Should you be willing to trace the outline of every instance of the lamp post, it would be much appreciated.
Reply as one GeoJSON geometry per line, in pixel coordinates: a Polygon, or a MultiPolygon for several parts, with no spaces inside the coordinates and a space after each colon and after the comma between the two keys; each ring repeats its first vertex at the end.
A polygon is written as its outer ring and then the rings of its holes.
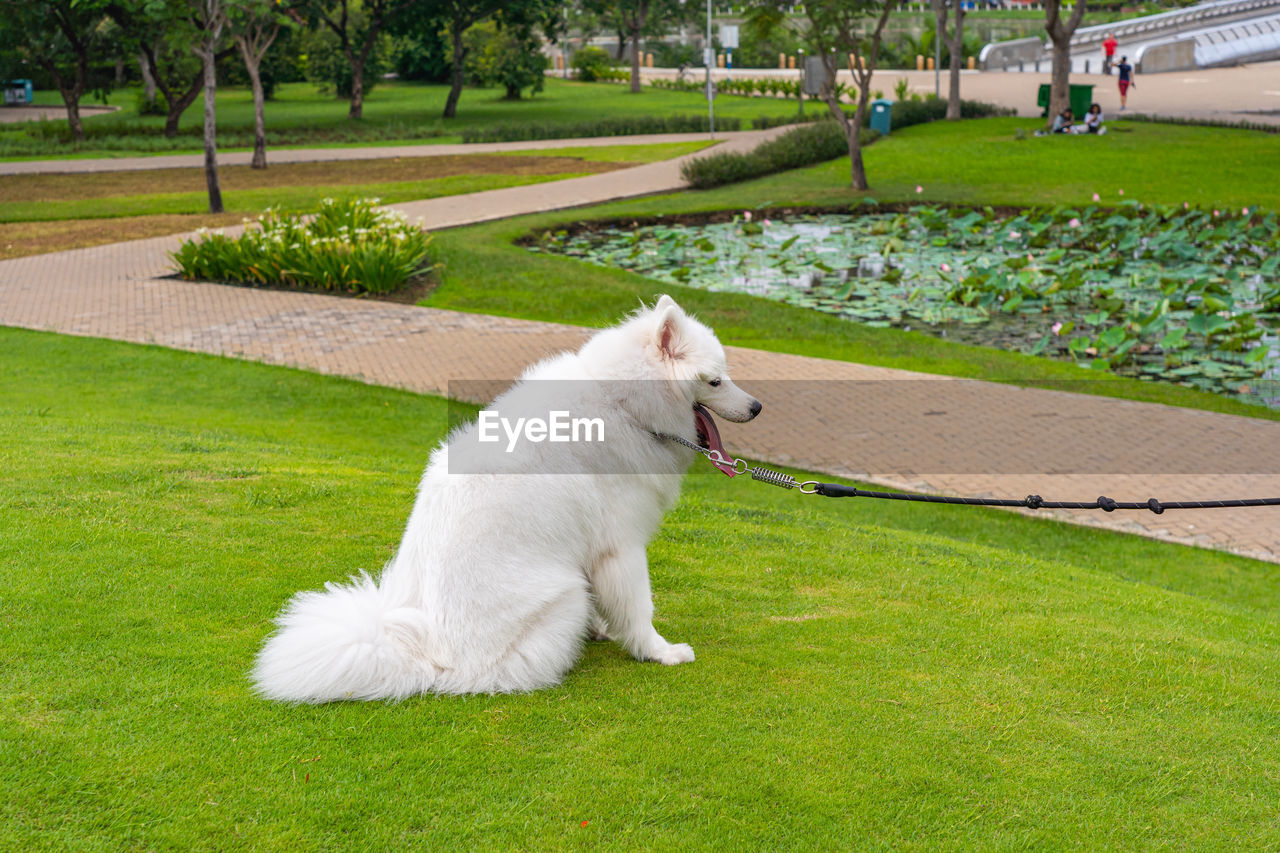
{"type": "Polygon", "coordinates": [[[714,139],[714,93],[711,70],[715,60],[714,49],[712,42],[712,0],[707,0],[706,33],[706,39],[704,55],[704,62],[706,66],[706,89],[709,117],[709,136],[714,139]]]}
{"type": "MultiPolygon", "coordinates": [[[[711,70],[715,60],[714,50],[712,46],[712,0],[707,0],[706,9],[706,37],[703,54],[704,64],[706,68],[705,89],[708,105],[709,125],[710,137],[714,139],[714,111],[713,100],[714,94],[711,70]]],[[[686,5],[687,0],[679,0],[682,6],[686,5]]]]}

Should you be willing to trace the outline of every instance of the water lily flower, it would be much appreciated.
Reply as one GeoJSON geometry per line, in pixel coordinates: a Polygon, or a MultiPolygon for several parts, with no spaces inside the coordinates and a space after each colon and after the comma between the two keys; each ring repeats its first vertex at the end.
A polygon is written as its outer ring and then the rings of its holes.
{"type": "Polygon", "coordinates": [[[944,262],[940,266],[940,270],[945,273],[952,271],[950,265],[944,262]]]}
{"type": "Polygon", "coordinates": [[[1034,259],[1032,254],[1028,252],[1027,259],[1029,263],[1033,262],[1034,259]]]}
{"type": "Polygon", "coordinates": [[[1020,238],[1021,234],[1017,231],[1012,231],[1008,234],[1009,239],[1015,240],[1020,238]]]}
{"type": "Polygon", "coordinates": [[[1068,222],[1068,226],[1072,228],[1077,228],[1081,226],[1081,221],[1077,218],[1073,218],[1068,222]]]}
{"type": "Polygon", "coordinates": [[[1123,189],[1119,189],[1118,193],[1122,196],[1124,195],[1124,191],[1123,189]]]}
{"type": "Polygon", "coordinates": [[[1060,334],[1063,324],[1062,322],[1055,322],[1051,327],[1052,334],[1056,336],[1060,334]]]}
{"type": "Polygon", "coordinates": [[[1214,211],[1213,209],[1213,217],[1218,217],[1219,215],[1219,210],[1215,209],[1214,211]]]}
{"type": "Polygon", "coordinates": [[[915,193],[919,194],[923,192],[923,188],[922,185],[917,185],[915,189],[915,193]]]}
{"type": "Polygon", "coordinates": [[[1183,205],[1185,211],[1189,209],[1189,203],[1185,201],[1184,201],[1183,205]]]}
{"type": "Polygon", "coordinates": [[[1094,192],[1092,196],[1092,201],[1096,202],[1100,201],[1100,197],[1099,193],[1095,192],[1094,192]]]}
{"type": "Polygon", "coordinates": [[[749,223],[752,219],[752,214],[750,210],[744,210],[743,213],[744,220],[749,223]]]}
{"type": "Polygon", "coordinates": [[[1242,210],[1242,216],[1248,217],[1250,215],[1249,208],[1245,206],[1242,210]]]}
{"type": "Polygon", "coordinates": [[[772,224],[770,219],[766,218],[762,221],[762,226],[768,227],[772,224]]]}

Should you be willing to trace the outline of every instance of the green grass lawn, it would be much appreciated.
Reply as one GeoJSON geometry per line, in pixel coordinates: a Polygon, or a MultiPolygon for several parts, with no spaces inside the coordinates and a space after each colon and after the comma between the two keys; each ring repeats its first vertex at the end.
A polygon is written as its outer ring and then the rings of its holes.
{"type": "Polygon", "coordinates": [[[259,215],[267,206],[295,212],[314,209],[324,197],[351,200],[375,196],[387,204],[561,179],[677,157],[711,145],[709,140],[674,143],[628,145],[621,138],[618,145],[427,157],[404,157],[310,163],[274,163],[268,170],[253,170],[246,166],[225,166],[219,171],[226,214],[210,216],[203,172],[200,168],[168,168],[152,170],[0,176],[0,259],[84,247],[238,223],[243,217],[259,215]]]}
{"type": "Polygon", "coordinates": [[[953,343],[919,333],[874,328],[753,297],[663,285],[631,273],[592,266],[576,260],[532,253],[512,243],[533,231],[591,219],[621,219],[729,210],[818,206],[842,210],[872,197],[887,203],[948,203],[979,206],[1088,205],[1095,191],[1109,204],[1129,198],[1148,203],[1280,207],[1280,137],[1260,132],[1133,123],[1103,137],[1014,138],[1018,127],[1029,133],[1040,123],[1033,119],[1003,118],[913,126],[878,141],[864,151],[871,192],[848,189],[848,161],[840,160],[714,190],[650,197],[439,232],[435,244],[443,260],[442,284],[425,302],[431,306],[585,325],[604,324],[660,291],[669,291],[733,344],[928,372],[1026,384],[1065,383],[1073,390],[1263,417],[1278,416],[1255,406],[1176,386],[1112,378],[1063,362],[953,343]]]}
{"type": "MultiPolygon", "coordinates": [[[[226,212],[255,216],[269,207],[277,206],[286,211],[313,209],[325,196],[344,200],[377,197],[387,204],[491,190],[576,177],[586,173],[567,172],[551,175],[458,175],[434,179],[327,187],[296,186],[225,192],[223,198],[226,212]]],[[[208,194],[203,192],[116,195],[105,202],[101,199],[54,202],[21,202],[0,204],[0,222],[14,222],[123,218],[152,215],[205,213],[208,209],[208,194]]]]}
{"type": "Polygon", "coordinates": [[[534,694],[291,708],[251,696],[245,674],[287,596],[383,563],[398,541],[427,452],[446,427],[443,400],[277,368],[162,349],[0,329],[0,457],[7,473],[1,494],[0,847],[7,849],[586,849],[1079,848],[1264,849],[1280,845],[1274,810],[1279,792],[1280,579],[1275,565],[991,511],[808,498],[711,473],[693,476],[650,550],[659,630],[696,648],[697,662],[674,668],[633,663],[614,645],[592,644],[562,687],[534,694]]]}
{"type": "MultiPolygon", "coordinates": [[[[455,119],[441,119],[448,86],[381,81],[365,98],[363,120],[354,122],[347,118],[348,102],[318,92],[312,83],[281,84],[274,100],[268,102],[265,110],[269,146],[317,147],[326,145],[383,144],[390,142],[459,142],[464,128],[519,122],[568,123],[638,116],[706,113],[706,100],[698,93],[645,88],[640,95],[632,95],[625,84],[603,83],[587,84],[548,77],[544,93],[515,102],[504,100],[497,89],[465,89],[455,119]]],[[[202,111],[196,106],[183,113],[180,136],[172,141],[159,136],[164,117],[137,115],[138,88],[127,88],[111,92],[107,99],[121,110],[84,119],[89,139],[78,147],[31,136],[23,125],[0,125],[0,158],[46,158],[70,154],[82,156],[114,156],[201,151],[202,111]]],[[[252,145],[253,110],[251,92],[245,88],[222,87],[218,92],[218,128],[224,149],[252,145]]],[[[720,96],[716,103],[716,116],[740,118],[747,126],[753,116],[794,116],[795,102],[783,99],[720,96]]],[[[41,93],[41,103],[60,103],[55,93],[41,93]]],[[[65,127],[65,119],[48,126],[65,127]]]]}
{"type": "MultiPolygon", "coordinates": [[[[273,205],[289,212],[313,208],[325,197],[346,198],[378,197],[388,204],[576,177],[605,169],[675,158],[708,146],[708,141],[627,146],[582,147],[460,157],[386,159],[303,164],[279,163],[265,171],[233,166],[222,169],[223,202],[228,213],[256,214],[273,205]],[[528,168],[530,155],[536,167],[555,158],[559,165],[537,170],[528,168]],[[583,168],[595,162],[609,165],[583,168]]],[[[208,197],[202,169],[189,168],[84,174],[0,176],[0,191],[7,200],[0,203],[0,223],[207,213],[208,197]]]]}

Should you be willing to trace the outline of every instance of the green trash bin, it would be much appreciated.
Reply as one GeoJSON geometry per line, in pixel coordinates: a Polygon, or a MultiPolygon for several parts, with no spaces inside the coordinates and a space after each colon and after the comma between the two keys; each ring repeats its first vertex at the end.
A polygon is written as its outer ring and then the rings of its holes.
{"type": "Polygon", "coordinates": [[[890,135],[891,127],[891,115],[892,101],[885,99],[876,99],[871,102],[870,128],[885,136],[890,135]]]}
{"type": "MultiPolygon", "coordinates": [[[[1069,105],[1072,110],[1074,118],[1078,120],[1085,115],[1093,102],[1092,92],[1094,84],[1069,84],[1069,105]]],[[[1037,105],[1043,107],[1042,116],[1047,118],[1051,87],[1050,84],[1040,84],[1038,93],[1037,105]]]]}

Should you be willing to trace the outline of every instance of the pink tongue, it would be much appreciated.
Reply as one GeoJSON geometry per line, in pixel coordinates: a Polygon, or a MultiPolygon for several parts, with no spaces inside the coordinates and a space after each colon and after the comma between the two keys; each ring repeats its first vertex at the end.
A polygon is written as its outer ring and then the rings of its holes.
{"type": "Polygon", "coordinates": [[[723,445],[718,430],[708,410],[700,404],[695,403],[693,407],[696,423],[706,437],[709,449],[719,452],[722,461],[711,460],[713,464],[728,476],[732,477],[738,474],[731,462],[727,461],[730,457],[723,445]]]}

